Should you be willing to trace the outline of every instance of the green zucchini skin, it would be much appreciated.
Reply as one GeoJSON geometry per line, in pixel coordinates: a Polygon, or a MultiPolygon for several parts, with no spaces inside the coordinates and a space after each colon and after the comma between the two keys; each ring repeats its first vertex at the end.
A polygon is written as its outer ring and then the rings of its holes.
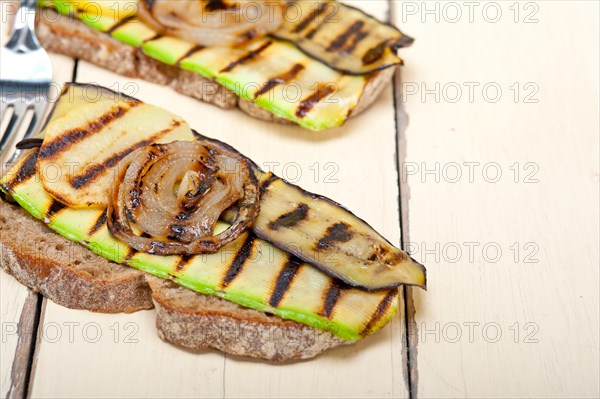
{"type": "MultiPolygon", "coordinates": [[[[296,38],[283,28],[278,37],[270,36],[236,48],[202,47],[174,37],[163,36],[145,24],[129,11],[130,0],[116,0],[114,9],[110,8],[83,7],[84,12],[73,7],[71,0],[46,0],[43,4],[54,8],[63,15],[73,14],[90,27],[103,32],[124,43],[139,48],[146,55],[158,61],[197,73],[208,79],[212,79],[244,99],[253,102],[277,116],[287,119],[309,130],[319,131],[343,125],[357,106],[368,83],[380,69],[400,64],[401,60],[395,55],[395,48],[401,45],[391,40],[383,48],[380,59],[354,75],[332,68],[332,66],[342,70],[352,67],[339,62],[340,53],[324,53],[319,59],[309,55],[320,51],[322,46],[318,44],[313,48],[310,41],[303,41],[300,49],[289,42],[296,38]]],[[[384,32],[383,36],[374,34],[371,40],[392,35],[403,45],[410,42],[402,33],[363,14],[359,11],[346,6],[339,6],[343,16],[348,14],[355,18],[358,13],[368,22],[364,29],[374,29],[375,33],[384,32]]],[[[88,3],[82,0],[78,3],[88,3]]],[[[371,42],[366,40],[365,45],[371,42]]]]}
{"type": "MultiPolygon", "coordinates": [[[[373,292],[354,288],[314,267],[293,254],[280,249],[250,231],[245,233],[216,253],[187,256],[160,256],[137,252],[111,235],[106,224],[106,209],[100,206],[93,206],[73,208],[60,203],[45,190],[37,170],[38,149],[24,151],[21,158],[0,181],[0,188],[33,216],[47,224],[50,228],[67,238],[85,246],[97,254],[117,263],[122,263],[162,278],[168,278],[185,287],[204,294],[214,295],[254,309],[267,312],[321,329],[331,331],[346,341],[356,341],[375,332],[386,324],[397,311],[399,291],[395,288],[373,292]]],[[[54,107],[49,125],[82,111],[77,106],[83,106],[83,90],[92,86],[86,85],[68,84],[54,107]]],[[[115,101],[132,101],[106,89],[100,89],[115,96],[115,101]]],[[[216,229],[224,229],[227,225],[222,223],[216,229]]]]}

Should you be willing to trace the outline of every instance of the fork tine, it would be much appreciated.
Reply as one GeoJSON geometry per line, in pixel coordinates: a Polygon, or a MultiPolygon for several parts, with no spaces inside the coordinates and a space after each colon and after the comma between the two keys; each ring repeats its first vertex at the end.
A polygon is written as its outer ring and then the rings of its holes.
{"type": "MultiPolygon", "coordinates": [[[[47,102],[45,98],[43,98],[33,103],[33,112],[32,117],[29,123],[29,126],[22,138],[17,141],[21,141],[35,135],[39,134],[45,120],[45,114],[47,110],[47,102]]],[[[22,151],[15,148],[10,157],[7,157],[9,150],[5,156],[0,156],[0,160],[6,159],[6,163],[10,164],[14,162],[21,152],[22,151]]],[[[16,145],[18,142],[16,141],[12,144],[16,145]]]]}
{"type": "Polygon", "coordinates": [[[9,112],[8,111],[12,105],[6,102],[3,97],[0,103],[0,143],[3,137],[8,133],[8,126],[10,123],[10,119],[12,119],[12,114],[10,118],[8,116],[9,112]]]}
{"type": "MultiPolygon", "coordinates": [[[[14,108],[14,112],[10,122],[5,133],[2,138],[0,142],[0,153],[2,153],[1,158],[6,159],[6,154],[4,154],[5,150],[14,141],[14,137],[17,133],[23,121],[28,108],[29,108],[29,104],[20,101],[13,103],[14,108]]],[[[8,153],[14,151],[6,151],[8,153]]]]}
{"type": "Polygon", "coordinates": [[[47,110],[47,100],[43,96],[33,104],[33,114],[30,126],[23,138],[24,139],[28,138],[39,133],[42,129],[45,118],[45,114],[47,110]]]}

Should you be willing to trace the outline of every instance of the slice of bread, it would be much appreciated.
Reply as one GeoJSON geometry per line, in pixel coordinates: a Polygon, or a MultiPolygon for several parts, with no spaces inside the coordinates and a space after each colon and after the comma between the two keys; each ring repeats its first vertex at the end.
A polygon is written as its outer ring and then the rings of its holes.
{"type": "Polygon", "coordinates": [[[59,304],[70,308],[83,309],[107,313],[132,312],[153,307],[151,295],[144,274],[136,270],[110,262],[78,244],[70,241],[55,233],[42,223],[35,219],[19,206],[0,201],[0,266],[7,272],[11,274],[20,282],[59,304]]]}
{"type": "Polygon", "coordinates": [[[0,264],[3,270],[12,275],[23,284],[65,307],[110,313],[130,312],[157,307],[157,332],[163,340],[193,350],[213,348],[232,354],[276,361],[311,358],[328,349],[342,345],[346,342],[329,332],[246,308],[219,298],[200,294],[177,285],[171,281],[157,278],[137,270],[111,262],[95,254],[90,250],[59,235],[31,216],[21,207],[0,200],[0,264]]]}
{"type": "MultiPolygon", "coordinates": [[[[255,118],[283,124],[292,124],[289,120],[275,115],[252,102],[239,98],[236,94],[217,83],[198,74],[159,62],[145,55],[141,50],[116,40],[106,34],[87,26],[76,18],[63,16],[50,9],[44,9],[43,13],[38,13],[36,32],[41,43],[46,50],[63,54],[90,62],[119,74],[135,78],[140,78],[157,84],[168,85],[181,93],[225,109],[239,107],[242,111],[255,118]]],[[[372,74],[358,103],[350,116],[355,116],[372,104],[392,77],[396,68],[392,67],[372,74]]]]}

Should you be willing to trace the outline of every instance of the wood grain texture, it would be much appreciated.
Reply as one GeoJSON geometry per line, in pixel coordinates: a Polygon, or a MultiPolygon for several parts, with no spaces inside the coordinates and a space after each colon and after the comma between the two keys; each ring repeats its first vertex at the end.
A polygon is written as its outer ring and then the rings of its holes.
{"type": "MultiPolygon", "coordinates": [[[[33,397],[179,396],[214,397],[408,397],[404,376],[405,366],[402,356],[404,322],[400,313],[384,330],[356,345],[332,351],[309,361],[280,365],[229,357],[212,351],[200,354],[192,354],[160,341],[156,335],[153,311],[126,315],[109,316],[65,309],[48,301],[40,329],[44,332],[37,347],[35,377],[30,390],[33,397]],[[125,324],[130,332],[137,328],[137,343],[124,343],[125,324]],[[120,329],[120,338],[115,341],[115,329],[120,329]],[[96,332],[101,331],[101,338],[96,342],[96,332]]],[[[261,166],[307,189],[336,199],[370,223],[393,243],[400,243],[397,176],[395,161],[395,117],[391,85],[371,108],[342,128],[316,133],[293,126],[276,125],[255,120],[238,111],[225,111],[180,95],[165,87],[119,76],[80,61],[76,80],[104,85],[174,111],[183,117],[202,134],[225,141],[253,159],[261,166]]],[[[386,1],[368,1],[368,11],[385,19],[388,6],[386,1]]],[[[352,3],[365,6],[367,1],[352,3]]]]}
{"type": "Polygon", "coordinates": [[[465,6],[461,20],[452,24],[443,14],[443,3],[439,3],[439,24],[434,13],[425,15],[421,2],[412,9],[397,3],[396,22],[417,39],[413,47],[402,52],[407,60],[403,73],[403,105],[411,118],[406,133],[407,146],[402,168],[410,191],[408,199],[409,232],[413,256],[428,266],[428,292],[414,291],[417,332],[411,336],[418,349],[418,379],[414,379],[419,397],[599,397],[598,202],[599,90],[598,73],[598,2],[549,2],[517,3],[521,10],[517,24],[511,2],[499,2],[503,17],[494,24],[482,18],[483,3],[475,9],[472,24],[465,6]],[[471,102],[467,84],[478,84],[471,102]],[[470,179],[467,162],[478,162],[470,179]],[[493,85],[502,89],[502,94],[496,103],[493,85]],[[462,98],[456,100],[456,86],[462,87],[462,98]],[[537,19],[535,23],[523,23],[526,16],[537,19]],[[487,99],[481,91],[487,83],[489,90],[487,99]],[[519,99],[513,98],[519,86],[519,99]]]}

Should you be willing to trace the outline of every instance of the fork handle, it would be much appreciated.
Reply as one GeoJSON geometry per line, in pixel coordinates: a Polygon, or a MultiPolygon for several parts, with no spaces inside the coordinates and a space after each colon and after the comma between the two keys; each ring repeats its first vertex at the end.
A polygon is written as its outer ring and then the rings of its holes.
{"type": "Polygon", "coordinates": [[[35,34],[35,17],[37,0],[22,0],[20,4],[14,20],[12,33],[10,38],[6,45],[6,47],[19,51],[20,49],[24,52],[30,50],[35,50],[41,47],[35,34]]]}

